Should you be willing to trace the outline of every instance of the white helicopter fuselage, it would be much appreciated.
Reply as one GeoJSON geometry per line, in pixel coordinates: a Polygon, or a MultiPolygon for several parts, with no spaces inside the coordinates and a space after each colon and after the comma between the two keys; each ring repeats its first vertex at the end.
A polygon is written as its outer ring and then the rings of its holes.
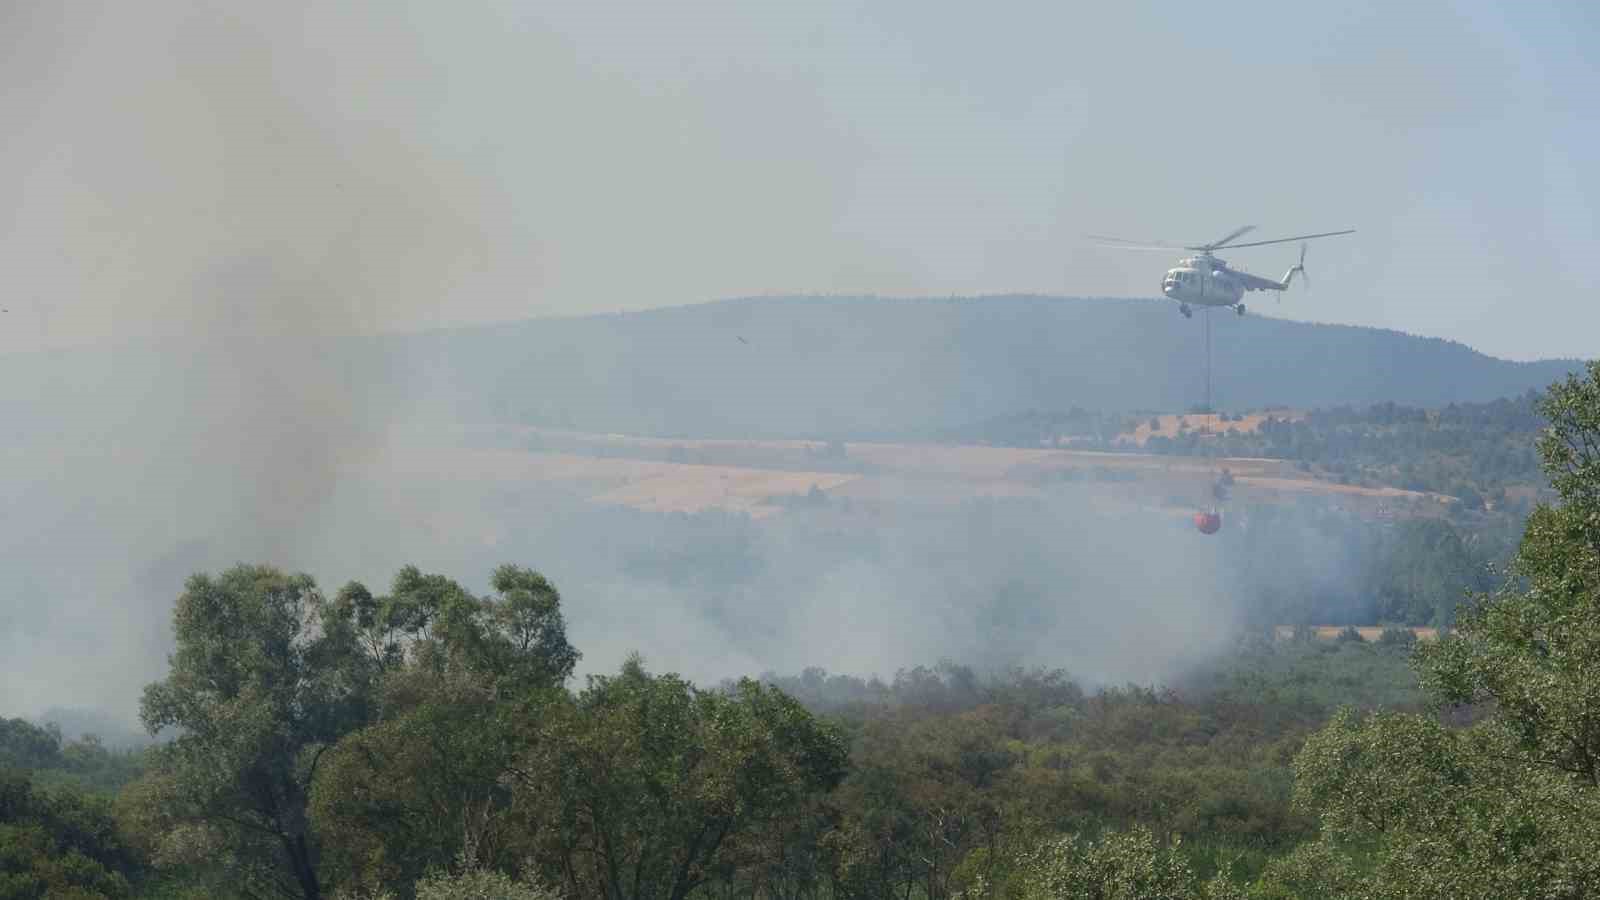
{"type": "Polygon", "coordinates": [[[1302,248],[1301,262],[1290,269],[1280,281],[1229,268],[1226,262],[1207,253],[1180,260],[1178,267],[1168,271],[1163,282],[1163,294],[1178,303],[1182,312],[1188,316],[1192,306],[1213,308],[1230,307],[1240,314],[1244,314],[1243,295],[1249,291],[1286,291],[1295,274],[1304,272],[1302,248]]]}
{"type": "Polygon", "coordinates": [[[1240,243],[1236,240],[1255,228],[1247,225],[1214,242],[1196,245],[1151,245],[1112,237],[1089,235],[1090,238],[1121,249],[1142,250],[1180,249],[1198,251],[1198,255],[1181,259],[1175,268],[1168,270],[1162,286],[1163,295],[1179,304],[1180,311],[1187,317],[1192,316],[1192,307],[1232,307],[1240,316],[1246,312],[1241,298],[1248,291],[1286,291],[1296,274],[1305,277],[1306,240],[1353,233],[1354,229],[1240,243]],[[1286,272],[1282,280],[1274,280],[1231,268],[1222,260],[1215,257],[1213,251],[1225,247],[1238,249],[1287,243],[1293,241],[1301,241],[1299,261],[1286,272]]]}
{"type": "Polygon", "coordinates": [[[1213,257],[1200,256],[1180,260],[1179,265],[1167,272],[1161,288],[1165,296],[1181,304],[1205,307],[1231,307],[1241,303],[1246,284],[1221,262],[1213,257]]]}

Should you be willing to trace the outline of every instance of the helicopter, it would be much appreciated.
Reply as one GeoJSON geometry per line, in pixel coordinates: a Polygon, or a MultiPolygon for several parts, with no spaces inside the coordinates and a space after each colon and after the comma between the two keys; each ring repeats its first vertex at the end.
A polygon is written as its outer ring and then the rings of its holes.
{"type": "Polygon", "coordinates": [[[1195,245],[1178,245],[1134,242],[1118,238],[1094,235],[1088,237],[1104,246],[1127,250],[1195,251],[1198,255],[1182,258],[1176,267],[1167,272],[1162,285],[1163,294],[1178,303],[1180,311],[1185,317],[1192,317],[1192,305],[1210,308],[1231,307],[1241,316],[1246,312],[1242,299],[1244,292],[1259,290],[1286,291],[1297,273],[1309,284],[1304,266],[1305,240],[1354,233],[1354,229],[1235,244],[1236,240],[1256,228],[1247,225],[1214,242],[1195,245]],[[1299,261],[1287,271],[1282,280],[1274,280],[1229,267],[1225,261],[1213,255],[1213,251],[1225,248],[1236,249],[1289,242],[1302,241],[1299,261]]]}

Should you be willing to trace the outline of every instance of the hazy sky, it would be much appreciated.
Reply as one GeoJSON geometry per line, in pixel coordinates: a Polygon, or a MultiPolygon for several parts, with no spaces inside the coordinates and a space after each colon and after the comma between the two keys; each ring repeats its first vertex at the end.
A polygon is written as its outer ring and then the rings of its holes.
{"type": "MultiPolygon", "coordinates": [[[[0,282],[4,348],[223,326],[248,331],[389,329],[656,306],[763,293],[1155,295],[1168,258],[1091,247],[1086,231],[1162,240],[1208,240],[1249,222],[1267,235],[1355,227],[1360,233],[1315,244],[1308,259],[1314,290],[1288,294],[1281,315],[1442,335],[1502,356],[1595,355],[1600,318],[1593,271],[1600,243],[1600,118],[1594,115],[1600,5],[1413,2],[1159,4],[802,3],[104,3],[13,0],[0,6],[0,282]]],[[[1289,246],[1242,251],[1231,260],[1277,276],[1295,255],[1289,246]]]]}

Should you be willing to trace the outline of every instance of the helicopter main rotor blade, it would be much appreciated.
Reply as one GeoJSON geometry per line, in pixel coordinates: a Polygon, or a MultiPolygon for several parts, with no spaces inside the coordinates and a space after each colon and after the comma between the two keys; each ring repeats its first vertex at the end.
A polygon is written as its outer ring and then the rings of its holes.
{"type": "Polygon", "coordinates": [[[1254,229],[1257,226],[1251,225],[1247,225],[1238,229],[1217,241],[1204,245],[1184,247],[1185,249],[1207,251],[1221,248],[1242,235],[1254,229]]]}
{"type": "Polygon", "coordinates": [[[1354,233],[1353,229],[1339,231],[1305,235],[1231,245],[1228,249],[1236,249],[1274,244],[1287,242],[1354,233]]]}
{"type": "Polygon", "coordinates": [[[1096,242],[1095,246],[1113,249],[1135,251],[1152,251],[1168,253],[1182,253],[1186,248],[1157,245],[1145,245],[1126,243],[1112,243],[1096,242]]]}
{"type": "Polygon", "coordinates": [[[1114,237],[1099,235],[1085,235],[1090,240],[1098,242],[1105,246],[1115,246],[1126,247],[1130,249],[1156,249],[1174,251],[1189,249],[1182,245],[1170,244],[1148,241],[1135,241],[1114,237]]]}

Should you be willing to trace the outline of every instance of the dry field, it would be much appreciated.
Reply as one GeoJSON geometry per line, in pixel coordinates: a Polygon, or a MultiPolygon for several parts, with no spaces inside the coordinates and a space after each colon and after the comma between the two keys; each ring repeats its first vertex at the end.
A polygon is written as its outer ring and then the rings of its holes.
{"type": "Polygon", "coordinates": [[[1152,436],[1159,435],[1171,437],[1178,435],[1181,425],[1186,425],[1189,431],[1207,430],[1213,433],[1231,432],[1252,433],[1259,431],[1261,425],[1268,417],[1280,420],[1297,421],[1304,418],[1304,413],[1286,409],[1246,414],[1235,421],[1222,421],[1217,414],[1169,414],[1155,417],[1160,425],[1158,432],[1150,428],[1148,418],[1140,423],[1133,431],[1124,433],[1115,439],[1119,442],[1142,447],[1152,436]]]}
{"type": "MultiPolygon", "coordinates": [[[[1311,626],[1312,633],[1318,640],[1334,640],[1344,631],[1346,626],[1311,626]]],[[[1385,628],[1380,626],[1358,626],[1354,628],[1366,642],[1374,642],[1380,638],[1385,628]]],[[[1436,640],[1438,636],[1438,629],[1433,627],[1410,627],[1406,629],[1410,631],[1420,640],[1436,640]]],[[[1294,638],[1295,626],[1280,625],[1275,627],[1275,636],[1282,641],[1294,638]]]]}
{"type": "Polygon", "coordinates": [[[860,477],[851,473],[687,464],[640,459],[595,457],[569,453],[465,448],[398,448],[386,453],[378,467],[383,476],[411,480],[431,477],[460,482],[559,485],[578,491],[597,504],[626,506],[646,511],[691,513],[717,509],[763,518],[783,511],[774,499],[806,495],[813,487],[827,494],[860,477]]]}
{"type": "Polygon", "coordinates": [[[1063,481],[1098,485],[1133,502],[1159,507],[1167,497],[1207,498],[1212,481],[1224,467],[1233,476],[1235,501],[1268,503],[1315,495],[1368,513],[1391,507],[1418,510],[1443,507],[1436,496],[1387,488],[1365,488],[1314,480],[1281,459],[1208,458],[1091,451],[921,444],[851,443],[843,446],[843,455],[830,455],[827,443],[808,441],[683,440],[517,428],[496,430],[499,441],[509,437],[534,449],[504,449],[457,446],[401,446],[386,452],[376,465],[390,476],[485,483],[542,484],[560,487],[599,504],[625,506],[648,511],[689,513],[715,509],[763,518],[781,513],[790,500],[816,489],[827,495],[872,503],[947,503],[971,498],[1036,495],[1063,481]]]}
{"type": "Polygon", "coordinates": [[[727,467],[684,465],[675,469],[636,480],[591,498],[595,503],[625,506],[652,512],[698,512],[711,509],[747,513],[753,518],[764,518],[781,512],[783,507],[772,502],[774,498],[803,496],[814,488],[826,493],[857,479],[856,475],[838,473],[773,471],[727,467]]]}

